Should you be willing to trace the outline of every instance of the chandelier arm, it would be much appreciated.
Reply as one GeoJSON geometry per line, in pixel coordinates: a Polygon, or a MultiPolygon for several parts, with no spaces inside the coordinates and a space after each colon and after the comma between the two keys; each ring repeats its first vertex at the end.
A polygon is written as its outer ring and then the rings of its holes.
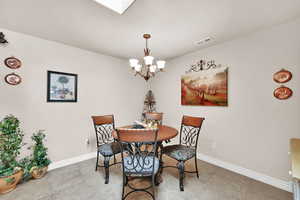
{"type": "Polygon", "coordinates": [[[135,76],[138,75],[143,76],[140,72],[136,71],[135,72],[135,76]]]}
{"type": "Polygon", "coordinates": [[[150,77],[150,76],[149,72],[150,74],[149,66],[147,66],[147,71],[146,76],[149,77],[150,77]]]}

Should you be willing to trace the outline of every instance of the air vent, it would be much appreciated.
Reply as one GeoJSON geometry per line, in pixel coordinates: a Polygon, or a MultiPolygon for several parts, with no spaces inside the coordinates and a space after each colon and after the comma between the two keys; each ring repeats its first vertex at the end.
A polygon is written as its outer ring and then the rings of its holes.
{"type": "Polygon", "coordinates": [[[211,41],[213,39],[210,37],[205,37],[207,38],[203,38],[203,39],[196,42],[195,44],[198,45],[202,45],[211,41]]]}

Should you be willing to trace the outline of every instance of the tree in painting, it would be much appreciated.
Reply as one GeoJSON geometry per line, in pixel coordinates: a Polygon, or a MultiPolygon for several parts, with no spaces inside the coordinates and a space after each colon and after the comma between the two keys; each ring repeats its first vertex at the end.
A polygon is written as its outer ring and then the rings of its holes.
{"type": "Polygon", "coordinates": [[[60,76],[58,79],[58,83],[59,81],[62,85],[63,89],[63,91],[65,87],[63,86],[69,82],[69,79],[65,76],[60,76]]]}
{"type": "Polygon", "coordinates": [[[66,85],[69,81],[69,79],[65,76],[61,76],[58,78],[58,82],[62,84],[62,90],[60,92],[60,96],[63,100],[64,99],[66,94],[68,93],[68,89],[65,89],[65,83],[66,85]]]}

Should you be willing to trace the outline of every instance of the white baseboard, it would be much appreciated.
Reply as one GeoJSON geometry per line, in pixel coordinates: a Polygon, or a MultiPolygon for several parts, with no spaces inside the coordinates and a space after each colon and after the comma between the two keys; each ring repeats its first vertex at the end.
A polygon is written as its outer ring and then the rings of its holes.
{"type": "Polygon", "coordinates": [[[280,189],[290,192],[292,192],[292,186],[290,182],[281,180],[261,173],[256,172],[252,170],[244,168],[240,166],[236,165],[226,162],[220,160],[200,153],[198,153],[198,159],[199,159],[222,168],[229,170],[234,172],[248,177],[256,180],[273,186],[280,189]]]}
{"type": "MultiPolygon", "coordinates": [[[[273,186],[286,191],[291,192],[292,192],[292,186],[291,182],[284,181],[261,173],[256,172],[252,170],[220,160],[200,153],[198,153],[198,159],[209,163],[217,166],[234,172],[248,177],[256,180],[273,186]]],[[[70,165],[87,160],[91,159],[96,157],[96,152],[90,152],[92,153],[85,154],[75,157],[55,162],[54,162],[49,166],[49,170],[52,170],[70,165]]]]}
{"type": "Polygon", "coordinates": [[[59,161],[51,163],[49,166],[49,170],[52,170],[63,167],[70,165],[87,160],[91,159],[96,157],[96,152],[90,152],[92,153],[85,154],[75,157],[59,161]]]}

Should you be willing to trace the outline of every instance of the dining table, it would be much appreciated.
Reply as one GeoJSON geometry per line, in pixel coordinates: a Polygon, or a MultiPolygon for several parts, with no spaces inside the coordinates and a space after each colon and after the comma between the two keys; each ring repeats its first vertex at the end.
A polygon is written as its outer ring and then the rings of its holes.
{"type": "MultiPolygon", "coordinates": [[[[167,141],[177,136],[178,134],[178,133],[177,129],[169,126],[163,125],[158,125],[158,129],[157,142],[160,142],[167,141]]],[[[117,132],[114,130],[112,133],[112,135],[116,140],[118,139],[117,132]]],[[[128,126],[119,127],[122,128],[130,128],[134,127],[132,125],[128,125],[128,126]]]]}

